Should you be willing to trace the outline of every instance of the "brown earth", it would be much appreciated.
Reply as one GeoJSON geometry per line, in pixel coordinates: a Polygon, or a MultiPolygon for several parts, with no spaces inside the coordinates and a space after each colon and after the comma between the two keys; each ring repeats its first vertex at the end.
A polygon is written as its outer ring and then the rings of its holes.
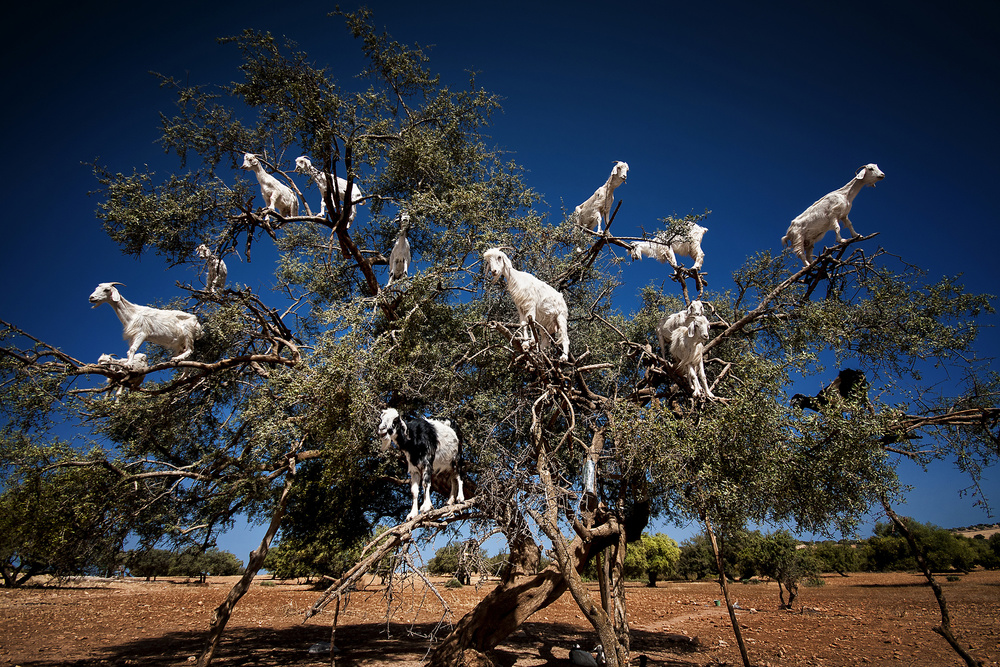
{"type": "MultiPolygon", "coordinates": [[[[214,578],[205,586],[182,581],[88,580],[14,590],[0,589],[0,665],[42,666],[47,665],[191,665],[200,650],[213,608],[221,602],[236,578],[214,578]]],[[[964,665],[932,627],[940,622],[939,608],[923,578],[913,573],[826,576],[824,586],[803,588],[795,611],[780,611],[775,583],[735,584],[730,589],[739,606],[738,616],[754,666],[964,665]]],[[[390,600],[373,586],[353,592],[337,628],[338,665],[419,665],[429,649],[426,637],[440,621],[444,630],[471,608],[491,587],[438,588],[451,611],[418,582],[414,586],[396,587],[390,600]],[[386,609],[392,607],[394,622],[386,623],[386,609]]],[[[725,606],[714,606],[720,590],[713,582],[666,582],[653,589],[630,584],[627,595],[635,665],[640,654],[648,655],[650,665],[741,665],[725,606]]],[[[213,665],[330,665],[328,657],[309,653],[310,646],[330,639],[331,613],[323,613],[303,624],[303,611],[317,599],[318,591],[306,585],[274,582],[260,577],[238,605],[213,665]]],[[[590,649],[596,636],[568,594],[536,616],[490,655],[499,666],[568,665],[568,649],[578,643],[590,649]]],[[[985,665],[997,665],[1000,658],[1000,572],[976,571],[952,583],[942,579],[957,636],[985,665]]]]}

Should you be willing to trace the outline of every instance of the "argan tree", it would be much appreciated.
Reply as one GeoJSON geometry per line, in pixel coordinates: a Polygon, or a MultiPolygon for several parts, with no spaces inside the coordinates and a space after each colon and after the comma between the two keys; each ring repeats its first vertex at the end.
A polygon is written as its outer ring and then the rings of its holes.
{"type": "MultiPolygon", "coordinates": [[[[523,172],[485,134],[499,99],[475,84],[453,89],[429,72],[427,55],[374,30],[368,10],[338,15],[363,50],[367,66],[346,85],[289,42],[251,31],[224,40],[244,57],[236,82],[216,87],[190,85],[163,75],[159,83],[176,94],[177,108],[162,116],[161,146],[177,160],[174,174],[93,168],[101,191],[99,219],[127,256],[182,266],[202,242],[223,257],[236,250],[250,263],[263,245],[278,258],[271,292],[235,286],[210,292],[189,284],[170,306],[197,313],[205,331],[191,359],[175,362],[147,344],[150,365],[142,385],[113,398],[115,388],[136,378],[119,368],[85,363],[9,324],[3,334],[4,463],[50,477],[64,470],[106,470],[144,543],[179,537],[206,545],[239,514],[249,514],[267,526],[241,580],[216,610],[199,664],[211,662],[231,612],[259,570],[279,529],[300,543],[338,539],[337,552],[359,549],[358,561],[309,610],[310,616],[339,601],[361,573],[413,542],[415,531],[462,523],[470,534],[502,533],[509,556],[498,585],[435,646],[430,662],[446,666],[496,647],[534,613],[569,591],[598,635],[611,666],[628,664],[630,651],[623,578],[627,542],[638,540],[651,517],[694,519],[727,532],[754,522],[781,522],[810,530],[850,530],[867,509],[898,494],[897,457],[957,460],[972,473],[996,460],[996,377],[972,360],[977,317],[991,302],[949,279],[926,285],[921,274],[877,247],[875,236],[858,237],[821,254],[809,268],[762,251],[734,270],[734,292],[710,292],[698,270],[678,270],[669,291],[635,285],[620,260],[633,237],[616,235],[629,214],[618,208],[601,236],[582,229],[571,219],[544,220],[523,172]],[[382,407],[410,414],[451,418],[466,435],[467,502],[399,523],[409,504],[397,459],[381,454],[374,432],[382,407]],[[491,247],[507,248],[515,264],[562,291],[570,311],[571,358],[564,362],[522,342],[516,310],[504,287],[487,281],[478,260],[491,247]],[[705,347],[705,366],[716,400],[701,400],[654,343],[656,322],[699,296],[708,306],[714,337],[705,347]],[[834,401],[815,415],[790,406],[786,388],[803,373],[825,377],[830,360],[862,366],[873,390],[864,410],[834,401]],[[51,423],[64,414],[105,445],[83,456],[69,451],[38,467],[20,455],[24,447],[54,448],[51,423]],[[258,184],[239,169],[245,153],[255,153],[268,172],[302,196],[298,216],[285,217],[262,206],[258,184]],[[923,361],[954,365],[966,379],[963,393],[932,400],[919,384],[923,361]],[[387,256],[406,213],[414,259],[409,276],[385,288],[387,256]],[[330,175],[324,216],[314,215],[312,180],[292,173],[299,154],[330,175]],[[601,595],[595,600],[578,574],[593,559],[600,559],[601,595]],[[341,203],[335,192],[336,176],[362,188],[364,201],[341,203]],[[548,566],[540,568],[542,542],[551,546],[548,566]],[[933,445],[912,440],[920,431],[936,436],[933,445]],[[368,209],[347,225],[356,205],[368,209]],[[638,295],[641,308],[621,310],[638,295]]],[[[675,234],[684,235],[695,218],[664,220],[675,234]]]]}

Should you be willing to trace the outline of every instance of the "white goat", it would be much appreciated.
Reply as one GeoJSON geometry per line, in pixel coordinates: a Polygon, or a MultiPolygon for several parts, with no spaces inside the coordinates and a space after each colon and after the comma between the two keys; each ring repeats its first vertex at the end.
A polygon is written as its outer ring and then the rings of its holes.
{"type": "Polygon", "coordinates": [[[405,211],[401,211],[396,219],[400,224],[400,233],[390,253],[389,260],[389,277],[386,287],[390,286],[394,280],[398,280],[408,275],[408,266],[411,260],[411,250],[407,235],[410,223],[409,215],[405,211]]]}
{"type": "Polygon", "coordinates": [[[665,231],[658,232],[652,240],[635,242],[630,245],[629,251],[632,260],[641,260],[644,254],[661,262],[665,262],[674,268],[679,268],[676,255],[686,256],[694,260],[693,269],[700,269],[704,259],[704,253],[701,247],[702,238],[708,229],[695,223],[691,223],[685,234],[677,235],[672,235],[665,231]]]}
{"type": "MultiPolygon", "coordinates": [[[[102,366],[113,367],[130,372],[140,372],[148,370],[147,356],[142,353],[136,353],[133,357],[131,361],[118,359],[113,354],[104,354],[100,355],[97,364],[102,366]]],[[[141,385],[146,375],[141,375],[136,378],[132,379],[127,382],[127,386],[132,390],[138,389],[141,385]]],[[[115,392],[116,397],[120,395],[124,387],[120,385],[115,392]]],[[[109,385],[111,381],[109,377],[108,381],[109,385]]]]}
{"type": "Polygon", "coordinates": [[[715,398],[710,389],[704,370],[703,349],[704,345],[709,339],[709,320],[703,316],[697,316],[686,326],[681,326],[671,332],[670,352],[675,360],[675,369],[680,373],[686,375],[690,383],[694,397],[705,396],[709,398],[715,398]]]}
{"type": "Polygon", "coordinates": [[[884,174],[873,162],[858,169],[855,177],[843,187],[827,194],[815,202],[792,221],[782,241],[782,246],[789,246],[806,266],[813,262],[813,247],[828,231],[833,230],[838,243],[843,243],[839,222],[843,222],[853,237],[858,236],[848,216],[854,199],[865,185],[874,187],[875,183],[884,178],[884,174]]]}
{"type": "Polygon", "coordinates": [[[171,360],[176,361],[188,358],[193,352],[194,340],[202,335],[202,329],[196,315],[176,310],[165,310],[133,304],[125,299],[114,286],[122,283],[100,283],[88,299],[94,308],[105,302],[111,305],[123,326],[123,338],[130,343],[126,363],[132,364],[137,351],[145,340],[166,348],[175,354],[171,360]]]}
{"type": "Polygon", "coordinates": [[[695,300],[685,309],[663,317],[657,325],[656,329],[662,357],[666,358],[669,347],[667,342],[672,340],[672,335],[673,331],[680,327],[686,327],[698,317],[704,317],[704,311],[703,303],[699,300],[695,300]]]}
{"type": "Polygon", "coordinates": [[[562,345],[561,361],[567,361],[569,349],[568,324],[568,309],[563,295],[551,286],[530,274],[513,269],[510,259],[499,248],[492,248],[483,253],[487,268],[493,275],[493,283],[497,282],[501,275],[505,277],[508,290],[517,307],[521,326],[526,331],[526,339],[522,343],[522,349],[526,351],[534,341],[529,321],[537,323],[546,333],[539,343],[539,348],[543,350],[550,344],[550,336],[557,339],[562,345]]]}
{"type": "Polygon", "coordinates": [[[411,260],[411,252],[406,230],[402,229],[392,249],[389,259],[389,276],[387,287],[391,285],[394,280],[400,279],[408,275],[408,266],[411,260]]]}
{"type": "Polygon", "coordinates": [[[270,208],[283,217],[298,216],[298,199],[292,189],[278,181],[275,177],[264,170],[257,156],[251,153],[245,153],[242,168],[254,171],[260,185],[265,206],[270,208]]]}
{"type": "Polygon", "coordinates": [[[206,287],[209,292],[213,292],[217,289],[221,290],[225,287],[227,275],[227,267],[224,261],[213,253],[205,244],[200,244],[195,251],[200,258],[206,261],[207,269],[206,287]]]}
{"type": "Polygon", "coordinates": [[[617,161],[607,181],[596,190],[593,195],[574,209],[574,215],[579,225],[601,234],[601,220],[606,222],[610,214],[614,191],[618,186],[626,181],[628,170],[628,163],[617,161]]]}
{"type": "MultiPolygon", "coordinates": [[[[321,206],[318,215],[322,217],[326,211],[326,195],[328,187],[327,173],[314,167],[309,159],[303,155],[296,159],[296,171],[312,177],[320,190],[321,198],[321,206]]],[[[364,194],[354,182],[351,187],[351,199],[352,205],[347,224],[348,230],[356,215],[358,206],[363,205],[364,194]]],[[[348,184],[346,179],[330,175],[333,182],[334,191],[332,194],[334,199],[344,203],[348,184]]]]}

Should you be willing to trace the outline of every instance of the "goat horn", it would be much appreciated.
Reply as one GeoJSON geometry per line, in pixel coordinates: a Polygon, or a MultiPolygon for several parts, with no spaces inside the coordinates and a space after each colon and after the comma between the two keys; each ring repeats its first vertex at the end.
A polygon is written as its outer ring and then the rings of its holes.
{"type": "Polygon", "coordinates": [[[110,285],[115,286],[119,286],[117,285],[124,286],[128,286],[123,283],[117,282],[111,282],[110,285]]]}

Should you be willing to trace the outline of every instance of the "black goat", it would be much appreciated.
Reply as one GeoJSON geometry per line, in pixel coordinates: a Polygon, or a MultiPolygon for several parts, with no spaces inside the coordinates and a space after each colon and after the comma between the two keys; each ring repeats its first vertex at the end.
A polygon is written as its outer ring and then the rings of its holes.
{"type": "Polygon", "coordinates": [[[800,408],[818,411],[823,407],[829,405],[832,400],[840,401],[847,400],[859,402],[871,408],[868,398],[868,389],[869,385],[863,371],[846,368],[839,372],[838,376],[831,384],[824,388],[815,396],[808,396],[800,394],[793,395],[790,401],[792,405],[800,408]]]}

